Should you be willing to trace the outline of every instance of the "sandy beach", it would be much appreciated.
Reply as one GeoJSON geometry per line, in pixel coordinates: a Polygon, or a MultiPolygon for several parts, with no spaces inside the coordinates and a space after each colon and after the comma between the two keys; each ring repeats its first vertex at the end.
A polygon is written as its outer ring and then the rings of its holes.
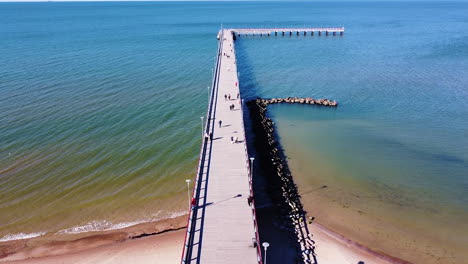
{"type": "Polygon", "coordinates": [[[115,263],[127,263],[130,257],[134,263],[176,263],[175,259],[179,259],[185,234],[184,230],[187,222],[187,215],[177,217],[154,222],[140,224],[122,229],[102,232],[95,232],[83,233],[71,236],[65,236],[41,237],[0,243],[0,263],[115,263]]]}
{"type": "MultiPolygon", "coordinates": [[[[42,264],[75,263],[77,264],[92,263],[150,263],[154,264],[177,263],[180,259],[180,254],[185,234],[184,230],[177,230],[153,236],[119,242],[115,242],[111,244],[76,253],[54,256],[29,259],[17,261],[6,261],[6,263],[42,264]]],[[[15,257],[27,257],[28,254],[18,254],[12,256],[12,260],[15,257]]]]}
{"type": "MultiPolygon", "coordinates": [[[[76,264],[89,263],[165,263],[179,263],[181,251],[185,234],[185,228],[171,231],[162,231],[158,228],[168,225],[175,229],[177,224],[183,224],[186,216],[161,222],[156,225],[152,223],[136,226],[110,233],[90,236],[71,241],[51,242],[35,247],[25,247],[17,252],[0,259],[0,263],[41,264],[72,263],[76,264]],[[147,231],[146,235],[141,236],[143,230],[147,231]],[[150,231],[157,231],[157,234],[151,234],[150,231]]],[[[316,244],[317,259],[320,264],[333,264],[342,263],[346,264],[369,263],[379,264],[392,263],[404,263],[397,260],[369,250],[362,246],[326,229],[318,224],[309,225],[316,244]]]]}

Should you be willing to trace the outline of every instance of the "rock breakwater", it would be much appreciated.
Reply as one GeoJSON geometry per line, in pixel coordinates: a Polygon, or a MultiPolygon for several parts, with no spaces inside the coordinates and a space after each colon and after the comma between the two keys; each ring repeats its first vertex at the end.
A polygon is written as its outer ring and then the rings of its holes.
{"type": "Polygon", "coordinates": [[[300,200],[299,192],[296,184],[295,184],[283,152],[277,139],[274,123],[267,115],[267,108],[269,104],[284,103],[291,103],[310,104],[336,107],[338,104],[334,101],[326,99],[314,99],[310,97],[305,98],[291,97],[286,98],[260,99],[251,100],[247,103],[252,121],[252,128],[255,134],[255,144],[262,167],[262,171],[266,176],[268,182],[270,195],[274,203],[278,206],[282,221],[280,228],[290,232],[292,237],[296,238],[297,250],[297,263],[317,263],[315,252],[315,244],[309,231],[307,226],[306,213],[300,200]]]}
{"type": "Polygon", "coordinates": [[[339,105],[338,104],[334,99],[333,101],[328,99],[315,99],[311,97],[302,98],[298,97],[289,97],[285,98],[281,98],[263,99],[257,99],[256,101],[260,100],[266,107],[268,104],[287,103],[295,103],[304,104],[319,105],[335,107],[339,105]]]}

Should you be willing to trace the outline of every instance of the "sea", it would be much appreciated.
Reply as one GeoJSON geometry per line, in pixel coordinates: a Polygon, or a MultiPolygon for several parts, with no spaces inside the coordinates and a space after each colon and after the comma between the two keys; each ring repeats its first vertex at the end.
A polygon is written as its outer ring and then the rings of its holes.
{"type": "Polygon", "coordinates": [[[377,1],[191,2],[76,2],[0,3],[0,242],[36,237],[119,229],[141,223],[176,217],[186,213],[187,187],[185,180],[195,178],[201,139],[201,116],[205,115],[217,46],[216,34],[222,28],[248,28],[345,26],[345,36],[316,36],[239,37],[236,44],[241,93],[244,99],[296,96],[333,99],[339,103],[337,108],[296,105],[273,105],[268,110],[277,127],[279,139],[299,188],[306,210],[323,226],[373,250],[415,263],[461,263],[468,257],[463,248],[468,242],[468,1],[377,1]]]}

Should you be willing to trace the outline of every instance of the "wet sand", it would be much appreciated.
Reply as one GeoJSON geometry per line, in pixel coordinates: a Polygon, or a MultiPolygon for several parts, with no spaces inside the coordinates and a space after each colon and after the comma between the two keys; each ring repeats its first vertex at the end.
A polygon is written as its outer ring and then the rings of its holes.
{"type": "Polygon", "coordinates": [[[184,231],[187,221],[187,216],[183,215],[178,217],[159,221],[141,224],[122,229],[102,232],[93,232],[71,235],[53,236],[51,239],[46,236],[29,239],[0,243],[0,263],[21,260],[31,259],[29,263],[53,263],[48,260],[60,263],[81,263],[83,262],[74,262],[80,260],[85,256],[90,260],[86,263],[93,263],[101,261],[115,263],[125,263],[125,259],[135,254],[125,248],[138,249],[142,256],[147,255],[152,257],[154,264],[154,256],[165,256],[167,252],[169,257],[175,254],[173,251],[181,252],[184,237],[180,238],[180,234],[185,235],[184,231]],[[175,247],[168,251],[160,250],[159,245],[160,243],[162,248],[175,247]],[[62,256],[68,260],[66,262],[57,256],[62,256]]]}

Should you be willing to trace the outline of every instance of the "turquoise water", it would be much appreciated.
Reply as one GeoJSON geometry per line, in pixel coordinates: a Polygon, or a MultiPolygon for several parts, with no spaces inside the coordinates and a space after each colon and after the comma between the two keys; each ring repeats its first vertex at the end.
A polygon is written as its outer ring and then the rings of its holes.
{"type": "MultiPolygon", "coordinates": [[[[237,44],[242,93],[248,97],[303,96],[324,97],[337,100],[340,104],[336,110],[279,106],[272,109],[285,150],[304,190],[326,179],[329,185],[348,182],[350,191],[375,194],[376,190],[386,190],[375,204],[371,198],[357,201],[388,209],[390,217],[398,209],[390,205],[397,199],[427,211],[438,210],[440,217],[433,219],[426,214],[411,215],[412,223],[426,218],[424,226],[432,227],[441,219],[452,225],[460,225],[468,211],[468,140],[468,74],[468,4],[461,2],[329,2],[248,2],[224,3],[212,2],[0,3],[0,175],[0,241],[43,234],[69,233],[117,228],[139,222],[165,218],[183,213],[185,208],[185,179],[194,177],[200,143],[200,116],[204,115],[216,47],[216,34],[222,22],[224,27],[323,26],[346,26],[345,37],[240,38],[237,44]],[[323,165],[323,170],[313,176],[300,172],[308,169],[306,164],[323,165]]],[[[407,227],[405,216],[394,214],[397,220],[387,225],[407,227]]],[[[329,193],[330,201],[338,196],[329,193]]],[[[435,232],[436,239],[444,240],[435,232]]]]}

